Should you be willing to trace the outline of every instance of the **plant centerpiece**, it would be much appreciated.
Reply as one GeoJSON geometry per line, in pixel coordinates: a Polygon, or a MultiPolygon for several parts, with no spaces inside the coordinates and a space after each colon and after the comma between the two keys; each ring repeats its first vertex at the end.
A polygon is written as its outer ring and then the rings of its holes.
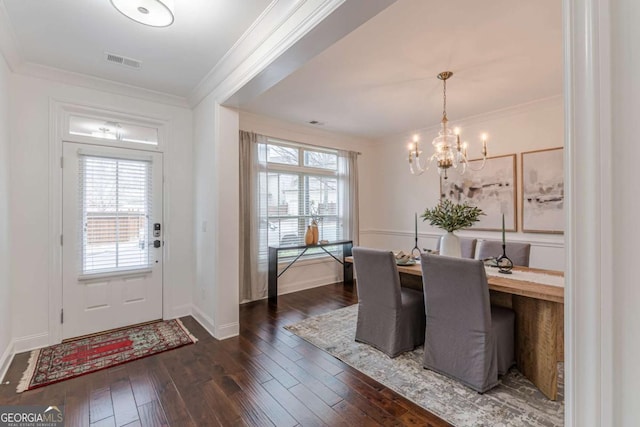
{"type": "Polygon", "coordinates": [[[470,205],[466,202],[462,204],[457,204],[447,199],[443,199],[433,209],[426,209],[422,215],[423,221],[429,221],[431,225],[442,229],[448,232],[442,238],[440,248],[440,254],[450,256],[461,257],[460,241],[454,233],[457,230],[469,227],[479,220],[480,215],[484,215],[483,211],[479,208],[470,205]]]}

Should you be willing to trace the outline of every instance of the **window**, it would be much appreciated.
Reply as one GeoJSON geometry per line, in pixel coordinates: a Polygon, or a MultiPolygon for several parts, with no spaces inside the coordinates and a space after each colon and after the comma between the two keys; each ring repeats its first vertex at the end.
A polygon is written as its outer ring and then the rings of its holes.
{"type": "Polygon", "coordinates": [[[69,133],[73,135],[89,137],[129,143],[150,145],[154,146],[158,146],[158,130],[157,128],[90,117],[71,115],[69,118],[69,133]]]}
{"type": "MultiPolygon", "coordinates": [[[[338,155],[337,151],[296,145],[269,139],[259,149],[259,156],[266,161],[266,181],[260,190],[266,193],[266,230],[268,246],[304,244],[304,237],[307,227],[314,218],[318,222],[320,240],[334,241],[343,239],[343,229],[339,216],[338,155]]],[[[292,251],[292,256],[297,251],[292,251]]]]}
{"type": "Polygon", "coordinates": [[[150,253],[148,245],[150,233],[151,201],[151,161],[132,160],[84,155],[80,155],[79,164],[79,191],[81,232],[81,274],[90,274],[147,268],[150,264],[150,253]]]}

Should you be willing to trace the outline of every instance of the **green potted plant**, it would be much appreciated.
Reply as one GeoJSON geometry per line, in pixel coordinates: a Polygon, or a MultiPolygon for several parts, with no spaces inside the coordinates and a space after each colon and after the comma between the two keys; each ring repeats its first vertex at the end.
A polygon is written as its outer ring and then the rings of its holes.
{"type": "Polygon", "coordinates": [[[480,215],[484,215],[483,211],[479,208],[470,205],[466,202],[462,204],[457,204],[447,199],[443,199],[433,209],[426,209],[422,215],[423,221],[429,221],[431,225],[442,229],[448,232],[442,238],[440,248],[440,254],[448,256],[461,257],[461,252],[459,237],[453,233],[457,230],[470,227],[479,220],[480,215]]]}

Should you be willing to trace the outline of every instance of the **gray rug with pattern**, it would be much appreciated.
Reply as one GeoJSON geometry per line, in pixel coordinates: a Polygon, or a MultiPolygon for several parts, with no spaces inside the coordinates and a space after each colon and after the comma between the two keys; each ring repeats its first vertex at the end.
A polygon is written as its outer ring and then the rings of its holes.
{"type": "Polygon", "coordinates": [[[480,394],[451,379],[422,367],[422,347],[392,359],[372,347],[354,341],[357,315],[357,304],[307,319],[285,328],[407,398],[422,407],[457,426],[562,426],[564,414],[563,365],[559,364],[560,376],[560,389],[558,401],[550,401],[529,381],[517,369],[513,369],[502,378],[502,384],[484,394],[480,394]]]}

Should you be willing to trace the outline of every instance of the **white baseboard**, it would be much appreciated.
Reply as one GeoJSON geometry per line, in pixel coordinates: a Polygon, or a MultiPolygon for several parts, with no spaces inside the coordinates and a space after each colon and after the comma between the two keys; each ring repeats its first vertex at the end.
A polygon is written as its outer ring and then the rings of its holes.
{"type": "Polygon", "coordinates": [[[16,354],[41,348],[42,348],[52,344],[49,341],[49,335],[48,332],[41,333],[18,338],[14,338],[14,353],[16,354]]]}
{"type": "Polygon", "coordinates": [[[278,295],[282,295],[309,289],[326,285],[342,281],[339,276],[331,275],[327,275],[322,277],[316,277],[310,280],[300,281],[293,283],[285,285],[278,285],[278,295]]]}
{"type": "Polygon", "coordinates": [[[239,323],[237,322],[227,324],[218,326],[215,329],[216,334],[214,336],[216,339],[221,340],[234,337],[239,335],[239,323]]]}
{"type": "Polygon", "coordinates": [[[12,339],[3,353],[0,357],[0,381],[3,381],[6,374],[13,359],[15,353],[14,349],[15,347],[14,342],[12,339]]]}
{"type": "Polygon", "coordinates": [[[215,337],[215,328],[213,320],[202,311],[198,306],[192,305],[191,310],[191,314],[196,321],[213,337],[215,337]]]}
{"type": "Polygon", "coordinates": [[[229,338],[239,335],[239,323],[237,322],[216,326],[213,320],[198,307],[193,304],[191,314],[196,321],[213,337],[219,340],[223,340],[229,338]]]}

